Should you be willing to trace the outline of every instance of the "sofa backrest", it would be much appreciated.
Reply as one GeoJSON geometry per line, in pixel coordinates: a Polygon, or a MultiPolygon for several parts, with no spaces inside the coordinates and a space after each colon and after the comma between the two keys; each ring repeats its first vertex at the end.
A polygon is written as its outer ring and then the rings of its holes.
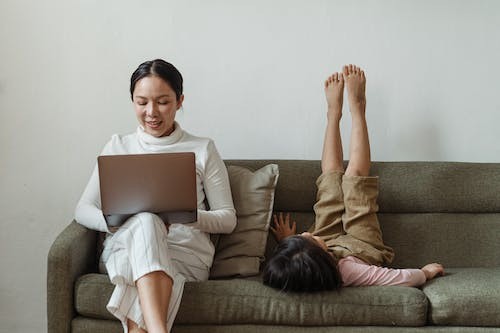
{"type": "MultiPolygon", "coordinates": [[[[500,163],[413,162],[372,162],[371,174],[379,177],[379,219],[386,244],[394,248],[396,255],[392,267],[420,267],[429,262],[439,262],[448,267],[500,267],[500,163]]],[[[316,178],[321,174],[320,161],[300,160],[227,160],[226,165],[239,165],[255,170],[269,163],[275,163],[279,165],[280,174],[276,191],[274,212],[290,212],[297,223],[298,231],[305,231],[314,223],[313,205],[316,199],[316,178]]],[[[273,237],[269,234],[266,254],[267,258],[276,244],[273,237]]]]}

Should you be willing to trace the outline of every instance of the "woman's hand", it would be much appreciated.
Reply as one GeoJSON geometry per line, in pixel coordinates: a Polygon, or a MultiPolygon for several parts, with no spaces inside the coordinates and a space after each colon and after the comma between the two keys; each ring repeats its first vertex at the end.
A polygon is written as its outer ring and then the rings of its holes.
{"type": "Polygon", "coordinates": [[[278,218],[277,214],[273,214],[274,222],[274,228],[272,225],[270,228],[275,238],[279,242],[285,238],[296,234],[296,222],[290,223],[290,215],[291,214],[287,213],[284,220],[283,213],[280,213],[278,218]]]}
{"type": "Polygon", "coordinates": [[[435,263],[430,263],[432,264],[428,264],[421,268],[425,275],[427,280],[431,280],[432,279],[438,275],[444,275],[444,268],[441,264],[435,263]]]}

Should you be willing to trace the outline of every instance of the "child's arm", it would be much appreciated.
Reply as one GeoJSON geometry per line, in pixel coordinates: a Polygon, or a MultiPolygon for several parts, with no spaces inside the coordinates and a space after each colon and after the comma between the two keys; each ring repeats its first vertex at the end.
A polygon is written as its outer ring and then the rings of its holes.
{"type": "Polygon", "coordinates": [[[287,213],[284,220],[283,213],[280,213],[279,217],[275,214],[273,215],[274,223],[274,228],[272,225],[270,228],[274,236],[278,242],[287,237],[292,236],[296,234],[296,222],[294,221],[290,224],[290,215],[291,214],[287,213]]]}
{"type": "Polygon", "coordinates": [[[393,269],[374,265],[370,265],[355,257],[347,257],[339,262],[339,268],[345,286],[361,286],[380,285],[403,286],[416,287],[422,285],[428,280],[432,279],[439,274],[444,275],[444,268],[439,264],[430,264],[425,266],[421,269],[393,269]]]}

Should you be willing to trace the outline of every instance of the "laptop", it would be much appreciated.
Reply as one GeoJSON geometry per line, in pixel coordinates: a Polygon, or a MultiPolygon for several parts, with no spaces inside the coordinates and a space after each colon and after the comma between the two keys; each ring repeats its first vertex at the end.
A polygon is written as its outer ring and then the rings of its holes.
{"type": "Polygon", "coordinates": [[[189,223],[197,221],[197,199],[195,153],[190,152],[185,153],[170,153],[98,156],[98,161],[101,201],[102,210],[108,226],[113,227],[121,226],[129,217],[141,212],[149,212],[157,214],[167,223],[189,223]]]}

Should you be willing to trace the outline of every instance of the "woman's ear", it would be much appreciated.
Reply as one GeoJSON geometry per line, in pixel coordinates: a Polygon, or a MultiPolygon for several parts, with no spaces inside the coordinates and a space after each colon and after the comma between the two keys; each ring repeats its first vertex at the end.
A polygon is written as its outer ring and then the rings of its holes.
{"type": "Polygon", "coordinates": [[[184,95],[182,94],[179,98],[177,102],[177,110],[179,110],[182,106],[184,99],[184,95]]]}

